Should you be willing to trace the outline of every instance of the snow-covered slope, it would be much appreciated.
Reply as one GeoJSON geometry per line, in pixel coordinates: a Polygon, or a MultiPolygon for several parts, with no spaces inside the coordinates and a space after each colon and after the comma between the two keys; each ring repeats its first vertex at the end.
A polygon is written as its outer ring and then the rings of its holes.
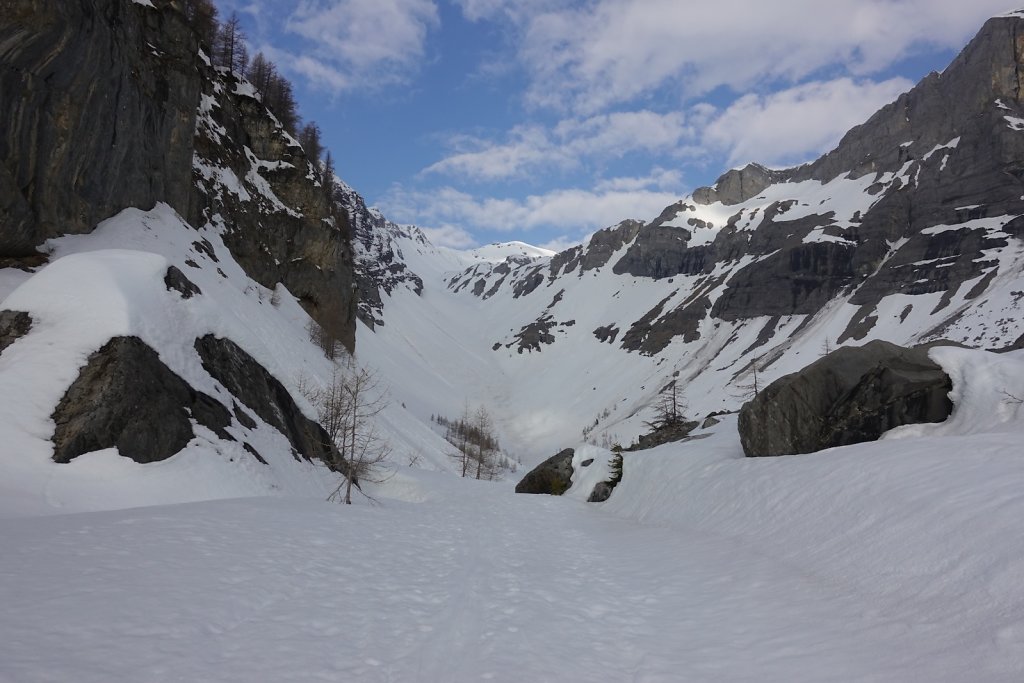
{"type": "Polygon", "coordinates": [[[740,681],[1018,681],[1024,674],[1023,542],[1018,531],[1024,508],[1024,462],[1017,455],[1023,409],[1001,392],[1024,394],[1024,355],[942,349],[936,356],[957,379],[956,412],[948,425],[921,427],[885,440],[794,458],[744,459],[730,418],[688,443],[627,455],[625,477],[609,502],[596,506],[565,498],[514,495],[506,486],[407,469],[377,492],[381,506],[346,508],[313,501],[262,499],[210,502],[49,518],[1,520],[0,592],[8,597],[0,624],[0,679],[101,681],[250,680],[470,681],[687,680],[740,681]]]}
{"type": "MultiPolygon", "coordinates": [[[[220,239],[223,228],[212,224],[196,231],[164,204],[148,212],[130,209],[101,225],[91,235],[63,237],[50,241],[52,263],[22,282],[4,300],[4,309],[29,313],[33,327],[0,354],[0,414],[4,416],[0,462],[0,516],[116,508],[240,496],[287,494],[322,497],[338,476],[319,463],[297,460],[287,439],[255,414],[249,414],[253,428],[236,419],[226,430],[235,440],[225,439],[195,424],[196,437],[178,454],[160,463],[138,464],[111,448],[86,453],[63,465],[51,461],[55,408],[91,355],[113,337],[136,337],[156,351],[165,365],[197,391],[229,401],[235,399],[208,373],[194,347],[195,340],[209,334],[234,341],[285,386],[309,419],[318,415],[302,393],[330,381],[333,366],[308,335],[309,317],[284,285],[270,291],[249,279],[220,239]],[[187,299],[164,283],[169,265],[177,267],[200,291],[187,299]]],[[[381,419],[398,461],[418,455],[421,467],[447,468],[441,451],[443,441],[425,426],[406,421],[399,406],[393,404],[381,419]]]]}

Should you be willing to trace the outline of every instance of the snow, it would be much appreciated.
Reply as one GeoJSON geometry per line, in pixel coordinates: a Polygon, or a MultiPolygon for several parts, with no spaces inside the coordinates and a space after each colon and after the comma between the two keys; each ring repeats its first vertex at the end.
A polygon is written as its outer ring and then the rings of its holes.
{"type": "Polygon", "coordinates": [[[234,91],[236,95],[242,96],[261,101],[262,97],[254,85],[244,78],[241,78],[236,81],[234,91]]]}
{"type": "Polygon", "coordinates": [[[1015,131],[1019,131],[1024,130],[1024,118],[1017,117],[1011,116],[1004,116],[1003,118],[1007,121],[1008,127],[1015,131]]]}
{"type": "Polygon", "coordinates": [[[572,461],[573,474],[571,487],[562,495],[566,497],[586,502],[597,484],[611,480],[613,475],[611,465],[614,455],[611,451],[588,444],[582,443],[575,446],[572,461]]]}
{"type": "Polygon", "coordinates": [[[1001,229],[1016,217],[1011,215],[1004,215],[971,220],[956,224],[939,224],[922,229],[920,233],[928,235],[938,234],[943,232],[963,230],[986,230],[990,235],[1000,234],[1001,229]]]}
{"type": "MultiPolygon", "coordinates": [[[[47,242],[52,262],[33,275],[17,271],[18,286],[2,301],[3,309],[26,311],[34,318],[31,331],[0,354],[0,434],[6,447],[0,450],[0,517],[75,512],[257,495],[298,495],[322,498],[337,478],[321,466],[294,460],[286,439],[259,419],[253,431],[236,424],[228,429],[240,442],[221,441],[202,428],[181,453],[163,462],[142,466],[109,450],[82,455],[69,464],[52,463],[53,410],[90,355],[115,335],[135,335],[158,352],[163,363],[195,388],[215,397],[225,391],[203,368],[193,346],[195,339],[209,333],[234,340],[282,383],[310,418],[316,414],[298,389],[300,381],[319,385],[331,377],[332,365],[309,340],[306,315],[292,295],[280,285],[276,294],[249,280],[221,241],[219,219],[199,231],[189,226],[168,206],[160,203],[152,211],[129,209],[99,225],[92,234],[64,236],[47,242]],[[203,293],[186,300],[166,288],[163,279],[169,265],[176,265],[203,293]],[[269,462],[264,467],[242,448],[244,439],[269,462]],[[218,260],[196,247],[204,239],[218,260]]],[[[422,423],[411,424],[397,405],[390,406],[382,417],[382,427],[391,436],[397,457],[409,458],[420,448],[421,467],[446,469],[440,438],[422,423]]]]}
{"type": "Polygon", "coordinates": [[[154,9],[156,7],[152,4],[152,0],[132,0],[133,3],[154,9]]]}
{"type": "MultiPolygon", "coordinates": [[[[1024,243],[1001,232],[1012,215],[930,226],[925,235],[972,228],[1008,243],[983,252],[980,273],[948,294],[890,295],[867,313],[846,292],[813,314],[734,321],[703,319],[695,342],[677,337],[652,357],[619,349],[626,331],[659,301],[666,316],[702,293],[713,306],[733,273],[765,255],[714,264],[713,272],[658,280],[614,274],[613,265],[551,277],[552,252],[521,243],[496,244],[467,252],[433,247],[416,228],[386,224],[380,237],[425,284],[421,295],[405,282],[384,294],[384,325],[358,328],[358,361],[389,385],[390,402],[376,424],[394,451],[383,477],[349,508],[321,502],[336,478],[318,464],[294,461],[282,436],[265,424],[229,427],[240,443],[224,442],[202,428],[182,452],[163,462],[139,466],[108,448],[59,465],[51,461],[54,406],[90,355],[113,335],[138,335],[189,385],[214,396],[224,390],[202,367],[191,342],[206,333],[233,339],[284,384],[308,417],[316,414],[298,385],[323,383],[334,367],[308,339],[308,317],[284,286],[271,291],[249,279],[224,245],[219,215],[197,229],[161,203],[148,212],[130,208],[86,234],[48,241],[50,263],[32,272],[0,270],[2,307],[31,313],[34,328],[0,354],[0,596],[0,681],[340,680],[393,681],[644,680],[1021,680],[1024,676],[1024,546],[1024,462],[1018,457],[1024,424],[1024,351],[1000,354],[946,347],[931,352],[952,377],[955,414],[943,424],[901,427],[878,441],[805,456],[743,459],[734,416],[682,443],[624,455],[624,478],[606,504],[584,504],[595,484],[611,477],[611,452],[579,441],[584,432],[627,444],[639,434],[665,384],[678,380],[691,417],[740,407],[757,366],[761,384],[807,365],[841,337],[853,318],[874,317],[870,337],[909,345],[938,335],[983,346],[1002,347],[1024,334],[1024,243]],[[458,416],[466,403],[489,408],[504,450],[532,465],[575,443],[573,485],[562,498],[513,495],[512,480],[484,483],[458,479],[428,415],[458,416]],[[547,315],[556,341],[537,352],[516,352],[515,333],[547,315]],[[197,284],[203,294],[184,301],[162,283],[171,264],[197,284]],[[544,280],[532,294],[516,297],[513,286],[535,270],[544,280]],[[615,345],[598,341],[593,330],[608,325],[620,330],[615,345]],[[243,437],[269,461],[262,466],[239,446],[243,437]],[[480,278],[493,293],[486,301],[470,293],[480,278]]],[[[778,224],[818,215],[828,221],[804,242],[838,241],[883,194],[876,187],[915,182],[922,165],[943,149],[942,169],[960,140],[956,138],[892,173],[773,185],[742,204],[689,207],[674,218],[692,234],[688,245],[710,244],[731,220],[739,231],[754,231],[770,207],[782,208],[778,224]]],[[[271,172],[288,166],[260,160],[246,148],[251,170],[245,179],[197,156],[193,166],[201,179],[271,211],[292,212],[274,193],[271,172]]],[[[212,117],[215,100],[203,97],[198,119],[215,140],[225,134],[212,117]]],[[[908,242],[891,241],[879,270],[908,242]]]]}
{"type": "MultiPolygon", "coordinates": [[[[624,478],[607,503],[589,505],[570,498],[514,495],[507,484],[475,482],[407,468],[372,492],[379,504],[348,507],[289,497],[226,500],[51,517],[0,520],[0,594],[7,596],[0,624],[0,681],[345,680],[371,681],[674,680],[850,681],[865,680],[1015,681],[1024,676],[1024,542],[1018,532],[1024,509],[1024,462],[1018,456],[1024,413],[1003,391],[1024,393],[1024,352],[1001,354],[942,347],[932,353],[954,377],[956,412],[946,424],[903,428],[894,437],[804,456],[743,459],[733,416],[685,443],[624,455],[624,478]]],[[[578,458],[608,453],[581,449],[578,458]]]]}
{"type": "Polygon", "coordinates": [[[517,241],[502,243],[494,243],[470,250],[468,254],[474,259],[499,263],[511,257],[539,258],[552,256],[556,253],[551,250],[545,249],[517,241]]]}

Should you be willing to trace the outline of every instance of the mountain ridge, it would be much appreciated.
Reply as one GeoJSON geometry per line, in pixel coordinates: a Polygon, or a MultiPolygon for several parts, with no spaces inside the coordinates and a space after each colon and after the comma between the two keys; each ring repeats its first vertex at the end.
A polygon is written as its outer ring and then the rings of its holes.
{"type": "MultiPolygon", "coordinates": [[[[460,300],[486,331],[460,333],[476,354],[488,349],[500,370],[480,370],[500,385],[527,367],[543,374],[557,370],[587,374],[587,364],[570,356],[589,358],[592,369],[612,367],[634,353],[651,359],[628,389],[608,387],[593,430],[639,434],[642,413],[673,378],[685,378],[691,408],[701,413],[737,408],[754,371],[770,378],[800,368],[821,349],[878,338],[909,345],[942,337],[975,346],[1006,349],[1024,336],[1020,298],[1024,224],[1024,105],[1019,96],[1018,76],[1024,53],[1024,17],[1016,13],[991,19],[942,74],[933,74],[846,134],[836,148],[811,163],[788,169],[771,169],[755,164],[725,172],[713,186],[697,189],[649,222],[627,221],[597,232],[585,243],[549,257],[474,264],[436,279],[424,277],[420,300],[441,288],[460,300]],[[626,403],[630,417],[601,417],[606,409],[626,403]]],[[[556,388],[551,399],[556,414],[575,402],[572,388],[556,388]]],[[[575,413],[565,418],[579,430],[594,419],[575,413]]],[[[381,315],[388,325],[403,324],[388,313],[389,297],[384,297],[381,315]]],[[[568,444],[569,429],[547,448],[568,444]]],[[[360,332],[364,349],[377,342],[360,332]]],[[[519,429],[512,418],[506,428],[519,429]]]]}

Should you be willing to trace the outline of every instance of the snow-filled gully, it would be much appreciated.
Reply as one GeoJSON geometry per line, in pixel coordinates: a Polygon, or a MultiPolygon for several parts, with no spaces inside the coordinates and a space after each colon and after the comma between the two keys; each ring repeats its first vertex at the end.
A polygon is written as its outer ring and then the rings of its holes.
{"type": "Polygon", "coordinates": [[[839,586],[820,582],[800,570],[724,538],[628,521],[573,500],[514,495],[504,484],[470,484],[439,475],[417,474],[405,502],[385,500],[378,506],[339,506],[298,499],[242,499],[51,517],[0,520],[0,588],[6,617],[0,623],[0,681],[468,681],[971,680],[971,662],[926,636],[928,627],[888,620],[884,609],[839,586]]]}

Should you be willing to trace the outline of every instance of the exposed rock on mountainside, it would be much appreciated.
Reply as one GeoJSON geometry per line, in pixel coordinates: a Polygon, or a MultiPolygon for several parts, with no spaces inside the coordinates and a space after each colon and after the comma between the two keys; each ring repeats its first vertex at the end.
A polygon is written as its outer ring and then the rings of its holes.
{"type": "Polygon", "coordinates": [[[575,450],[570,447],[549,458],[529,472],[515,487],[515,493],[561,495],[571,487],[573,471],[572,462],[575,450]]]}
{"type": "Polygon", "coordinates": [[[92,355],[53,413],[55,425],[53,460],[64,464],[85,453],[115,447],[121,455],[141,463],[165,460],[183,449],[194,436],[191,419],[215,433],[221,439],[234,440],[225,430],[231,423],[231,416],[227,408],[211,396],[195,390],[163,364],[156,352],[136,337],[115,337],[92,355]]]}
{"type": "Polygon", "coordinates": [[[0,312],[0,355],[9,346],[21,337],[28,333],[32,325],[32,319],[27,313],[19,311],[4,310],[0,312]]]}
{"type": "Polygon", "coordinates": [[[742,446],[747,456],[769,456],[815,452],[822,449],[874,440],[890,429],[901,425],[944,421],[954,408],[947,394],[952,388],[951,378],[928,355],[929,345],[906,349],[877,339],[861,347],[844,347],[836,350],[796,373],[779,378],[740,410],[739,429],[742,446]]]}
{"type": "Polygon", "coordinates": [[[776,182],[783,182],[787,179],[785,173],[769,169],[757,163],[752,163],[740,169],[732,169],[719,178],[715,186],[699,188],[693,192],[693,201],[699,204],[708,205],[718,203],[726,206],[730,206],[742,203],[756,196],[772,184],[776,182]]]}
{"type": "Polygon", "coordinates": [[[355,298],[347,222],[319,185],[318,171],[249,84],[209,64],[178,3],[167,0],[139,3],[132,0],[86,0],[74,2],[16,0],[6,8],[0,31],[0,92],[20,94],[0,102],[4,129],[0,137],[0,256],[29,256],[49,237],[91,232],[98,223],[127,207],[149,208],[162,201],[197,226],[210,222],[224,230],[224,240],[250,277],[267,287],[283,282],[324,329],[351,349],[354,343],[355,298]]]}
{"type": "MultiPolygon", "coordinates": [[[[6,5],[0,27],[0,91],[12,95],[0,101],[0,257],[20,257],[26,269],[40,264],[36,251],[47,239],[96,231],[97,250],[110,249],[96,226],[110,217],[122,233],[115,254],[46,265],[31,279],[80,267],[97,274],[97,286],[111,286],[109,306],[134,312],[104,315],[108,301],[91,301],[102,308],[89,335],[92,355],[54,410],[54,461],[65,463],[83,453],[113,447],[138,462],[163,461],[199,437],[221,442],[216,451],[256,429],[254,443],[275,443],[258,417],[286,437],[296,458],[337,461],[323,428],[303,415],[285,387],[235,341],[210,336],[194,341],[205,370],[222,385],[214,393],[193,355],[169,361],[133,332],[162,327],[146,323],[169,313],[151,305],[133,309],[136,289],[154,284],[123,265],[154,263],[155,253],[168,257],[160,271],[165,289],[195,304],[186,317],[209,315],[211,304],[255,298],[257,306],[278,306],[265,291],[282,283],[326,334],[353,349],[355,325],[353,261],[346,213],[334,204],[333,189],[323,187],[318,159],[311,159],[264,104],[260,93],[240,75],[212,65],[176,0],[84,0],[72,3],[49,0],[17,0],[6,5]],[[126,259],[119,270],[88,270],[109,258],[126,259]],[[236,299],[212,291],[227,283],[236,299]]],[[[32,320],[24,313],[8,312],[1,316],[2,342],[10,344],[29,333],[32,320]]],[[[161,343],[190,350],[195,336],[182,324],[182,339],[162,338],[161,343]]],[[[59,253],[69,247],[66,237],[47,246],[59,253]]],[[[91,236],[69,248],[89,253],[91,236]]],[[[240,445],[263,463],[265,458],[247,442],[240,445]]],[[[54,275],[55,288],[68,283],[54,275]]],[[[234,328],[240,341],[245,328],[234,328]]]]}
{"type": "Polygon", "coordinates": [[[90,232],[101,221],[132,205],[147,208],[162,200],[187,216],[192,198],[192,140],[200,97],[198,42],[181,13],[164,0],[152,9],[129,0],[15,0],[4,4],[0,35],[0,118],[4,123],[0,132],[0,256],[30,256],[44,240],[61,234],[90,232]]]}
{"type": "MultiPolygon", "coordinates": [[[[304,416],[285,387],[239,346],[230,340],[208,335],[196,340],[195,348],[202,360],[203,368],[234,396],[264,421],[282,433],[292,445],[293,455],[307,459],[318,459],[332,465],[337,463],[331,439],[321,426],[304,416]]],[[[236,407],[236,415],[241,422],[253,420],[236,407]]]]}
{"type": "Polygon", "coordinates": [[[278,281],[288,287],[324,331],[352,351],[355,342],[354,331],[356,300],[350,233],[346,212],[334,206],[332,190],[321,187],[319,169],[262,103],[260,94],[247,82],[221,70],[204,68],[203,91],[195,137],[196,223],[210,222],[223,228],[223,241],[251,278],[271,289],[278,281]]]}
{"type": "Polygon", "coordinates": [[[408,286],[419,295],[423,289],[423,282],[420,276],[410,270],[404,260],[405,256],[395,242],[395,238],[404,238],[412,243],[427,246],[427,240],[421,231],[411,226],[400,226],[386,219],[379,211],[367,207],[364,200],[354,189],[339,181],[335,194],[336,200],[345,210],[353,229],[357,264],[355,275],[359,295],[357,315],[370,328],[383,323],[381,291],[389,295],[400,285],[408,286]]]}
{"type": "MultiPolygon", "coordinates": [[[[678,336],[691,343],[719,321],[743,321],[766,316],[814,315],[840,297],[857,307],[839,340],[866,338],[879,318],[876,308],[891,295],[942,294],[941,301],[928,303],[929,312],[946,312],[946,321],[955,322],[956,308],[981,297],[996,276],[1000,262],[996,254],[1024,234],[1024,110],[1016,75],[1024,60],[1024,43],[1018,40],[1024,17],[1014,15],[992,19],[943,74],[934,74],[846,135],[836,149],[812,164],[786,170],[770,170],[755,164],[725,173],[713,187],[696,190],[691,199],[675,203],[648,225],[628,224],[597,233],[589,244],[551,258],[551,287],[575,270],[576,263],[611,264],[614,274],[684,281],[673,296],[638,316],[621,338],[622,348],[656,355],[678,336]]],[[[516,268],[503,281],[519,296],[528,296],[540,286],[535,276],[544,263],[516,268]]],[[[477,291],[490,292],[500,278],[476,268],[477,291]]]]}

